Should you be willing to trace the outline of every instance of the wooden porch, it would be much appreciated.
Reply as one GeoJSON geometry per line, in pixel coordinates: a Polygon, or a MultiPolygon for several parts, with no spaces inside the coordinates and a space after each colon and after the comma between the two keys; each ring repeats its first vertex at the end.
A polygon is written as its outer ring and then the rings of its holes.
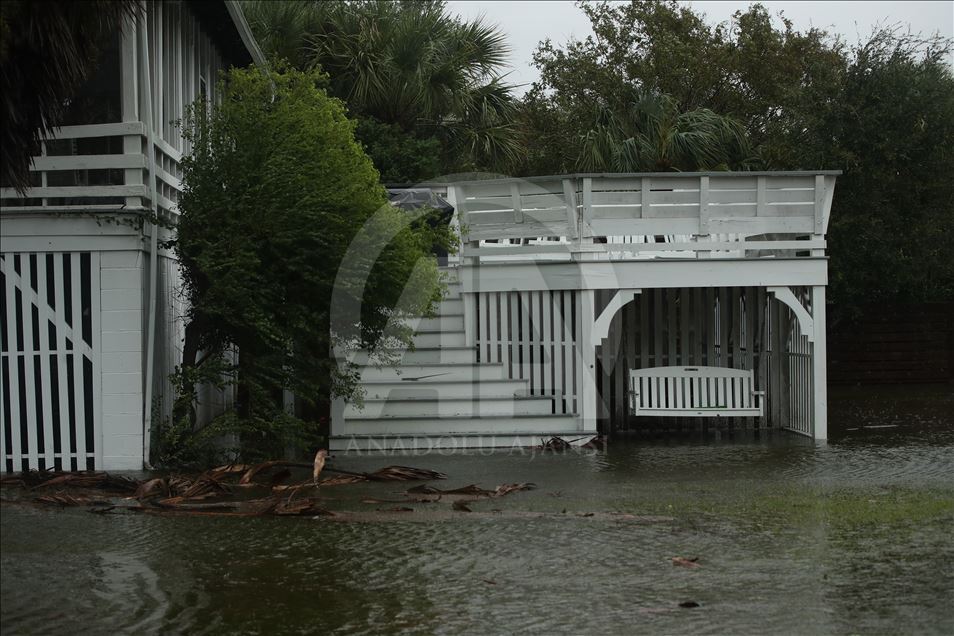
{"type": "MultiPolygon", "coordinates": [[[[827,437],[825,342],[826,233],[837,171],[770,173],[582,174],[522,179],[489,179],[434,185],[454,207],[463,240],[460,254],[450,262],[449,275],[459,286],[462,347],[471,351],[473,366],[502,366],[502,379],[524,382],[526,396],[549,399],[552,417],[572,417],[576,425],[562,435],[585,435],[643,426],[648,419],[630,414],[628,376],[632,370],[691,365],[751,371],[755,388],[765,395],[762,415],[720,419],[719,426],[786,429],[821,440],[827,437]]],[[[469,434],[507,435],[512,422],[490,422],[469,434]]],[[[339,418],[333,437],[348,437],[347,418],[339,418]]],[[[447,435],[459,430],[449,423],[427,429],[447,435]]],[[[411,437],[418,424],[408,421],[406,432],[411,437]]],[[[475,385],[481,383],[481,373],[473,373],[475,385]]]]}

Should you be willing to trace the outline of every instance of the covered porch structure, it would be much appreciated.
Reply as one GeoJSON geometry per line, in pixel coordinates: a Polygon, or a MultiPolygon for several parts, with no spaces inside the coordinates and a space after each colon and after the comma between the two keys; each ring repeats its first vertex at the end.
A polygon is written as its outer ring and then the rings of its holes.
{"type": "Polygon", "coordinates": [[[447,199],[455,206],[464,241],[456,268],[461,290],[466,345],[475,349],[478,363],[503,364],[507,377],[527,381],[529,394],[552,398],[554,415],[574,415],[580,435],[628,430],[778,428],[821,440],[827,439],[825,292],[827,281],[826,233],[837,171],[768,173],[583,174],[523,179],[494,179],[447,184],[447,199]],[[633,412],[633,371],[674,367],[746,370],[760,396],[759,412],[735,416],[727,412],[688,416],[684,408],[700,386],[662,389],[661,410],[633,412]]]}

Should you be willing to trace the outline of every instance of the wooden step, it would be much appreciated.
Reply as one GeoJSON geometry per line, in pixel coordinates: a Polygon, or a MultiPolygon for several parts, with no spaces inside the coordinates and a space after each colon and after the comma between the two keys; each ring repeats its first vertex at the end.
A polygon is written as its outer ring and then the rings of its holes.
{"type": "Polygon", "coordinates": [[[500,415],[548,415],[553,413],[553,400],[545,397],[516,397],[512,395],[485,396],[475,399],[471,397],[424,397],[372,399],[365,399],[363,408],[359,408],[355,405],[346,405],[344,413],[346,419],[376,417],[466,417],[500,415]]]}
{"type": "Polygon", "coordinates": [[[413,336],[413,340],[416,346],[421,348],[440,347],[444,346],[453,347],[463,347],[465,344],[465,335],[463,329],[459,330],[450,330],[418,333],[413,336]]]}
{"type": "Polygon", "coordinates": [[[464,327],[464,316],[461,312],[460,314],[443,314],[437,317],[412,319],[408,321],[408,325],[417,333],[449,331],[463,331],[464,327]]]}
{"type": "Polygon", "coordinates": [[[432,363],[430,364],[414,364],[391,367],[380,367],[366,366],[361,371],[361,382],[380,380],[392,380],[410,383],[422,380],[428,380],[440,382],[451,381],[477,381],[506,379],[507,368],[501,364],[445,363],[432,363]]]}
{"type": "Polygon", "coordinates": [[[528,390],[529,383],[527,380],[509,379],[483,380],[477,383],[467,379],[449,379],[437,380],[433,378],[414,382],[403,381],[396,379],[382,379],[362,382],[362,386],[365,391],[365,399],[403,399],[414,398],[447,399],[463,398],[474,399],[504,395],[514,395],[528,390]]]}
{"type": "Polygon", "coordinates": [[[526,434],[550,434],[557,430],[565,433],[575,431],[577,427],[576,417],[570,415],[491,415],[487,416],[455,417],[350,417],[346,418],[344,430],[335,433],[339,435],[436,435],[513,433],[517,431],[526,434]]]}
{"type": "Polygon", "coordinates": [[[482,449],[496,449],[502,451],[514,449],[538,447],[552,437],[560,437],[575,446],[582,445],[597,435],[596,431],[567,430],[561,427],[544,433],[534,432],[515,432],[495,434],[471,433],[460,433],[452,435],[351,435],[335,436],[330,439],[330,451],[335,452],[359,452],[364,453],[385,452],[392,453],[404,451],[440,451],[444,453],[455,450],[482,449]]]}
{"type": "MultiPolygon", "coordinates": [[[[448,346],[446,347],[417,347],[413,349],[399,350],[391,350],[391,354],[395,356],[399,364],[407,365],[422,364],[440,364],[447,363],[476,364],[476,350],[471,347],[458,347],[448,346]]],[[[380,363],[380,358],[376,357],[373,361],[369,361],[369,354],[365,351],[355,352],[352,362],[362,366],[380,363]]]]}

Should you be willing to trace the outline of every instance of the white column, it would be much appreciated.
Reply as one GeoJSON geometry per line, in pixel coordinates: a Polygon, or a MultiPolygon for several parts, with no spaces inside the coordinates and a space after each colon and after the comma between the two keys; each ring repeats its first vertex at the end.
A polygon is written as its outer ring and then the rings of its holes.
{"type": "Polygon", "coordinates": [[[812,347],[814,415],[813,437],[817,440],[826,440],[828,436],[827,425],[827,352],[826,329],[826,301],[825,286],[813,286],[812,301],[812,309],[814,340],[812,347]]]}
{"type": "Polygon", "coordinates": [[[596,347],[592,343],[592,332],[594,325],[595,290],[585,289],[579,291],[580,303],[579,321],[580,325],[580,336],[577,343],[580,374],[580,384],[579,388],[581,425],[583,431],[596,431],[597,417],[596,373],[596,347]]]}

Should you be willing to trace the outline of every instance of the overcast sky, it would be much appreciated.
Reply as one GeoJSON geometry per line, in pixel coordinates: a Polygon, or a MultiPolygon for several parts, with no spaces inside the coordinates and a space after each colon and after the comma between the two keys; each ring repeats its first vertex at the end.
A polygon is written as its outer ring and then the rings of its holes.
{"type": "MultiPolygon", "coordinates": [[[[449,10],[469,19],[484,16],[487,21],[499,25],[507,35],[512,51],[512,68],[507,80],[516,84],[528,84],[539,77],[531,65],[533,52],[540,41],[550,37],[555,43],[564,43],[571,38],[582,39],[591,34],[589,22],[574,2],[567,0],[450,0],[449,10]]],[[[762,2],[773,15],[782,11],[798,30],[806,30],[814,25],[842,35],[849,44],[868,35],[876,25],[901,23],[910,26],[911,32],[927,34],[939,33],[948,38],[954,37],[954,1],[875,1],[859,2],[837,1],[768,1],[762,2]]],[[[684,2],[707,14],[712,23],[727,21],[735,11],[750,6],[750,2],[723,0],[684,2]]]]}

